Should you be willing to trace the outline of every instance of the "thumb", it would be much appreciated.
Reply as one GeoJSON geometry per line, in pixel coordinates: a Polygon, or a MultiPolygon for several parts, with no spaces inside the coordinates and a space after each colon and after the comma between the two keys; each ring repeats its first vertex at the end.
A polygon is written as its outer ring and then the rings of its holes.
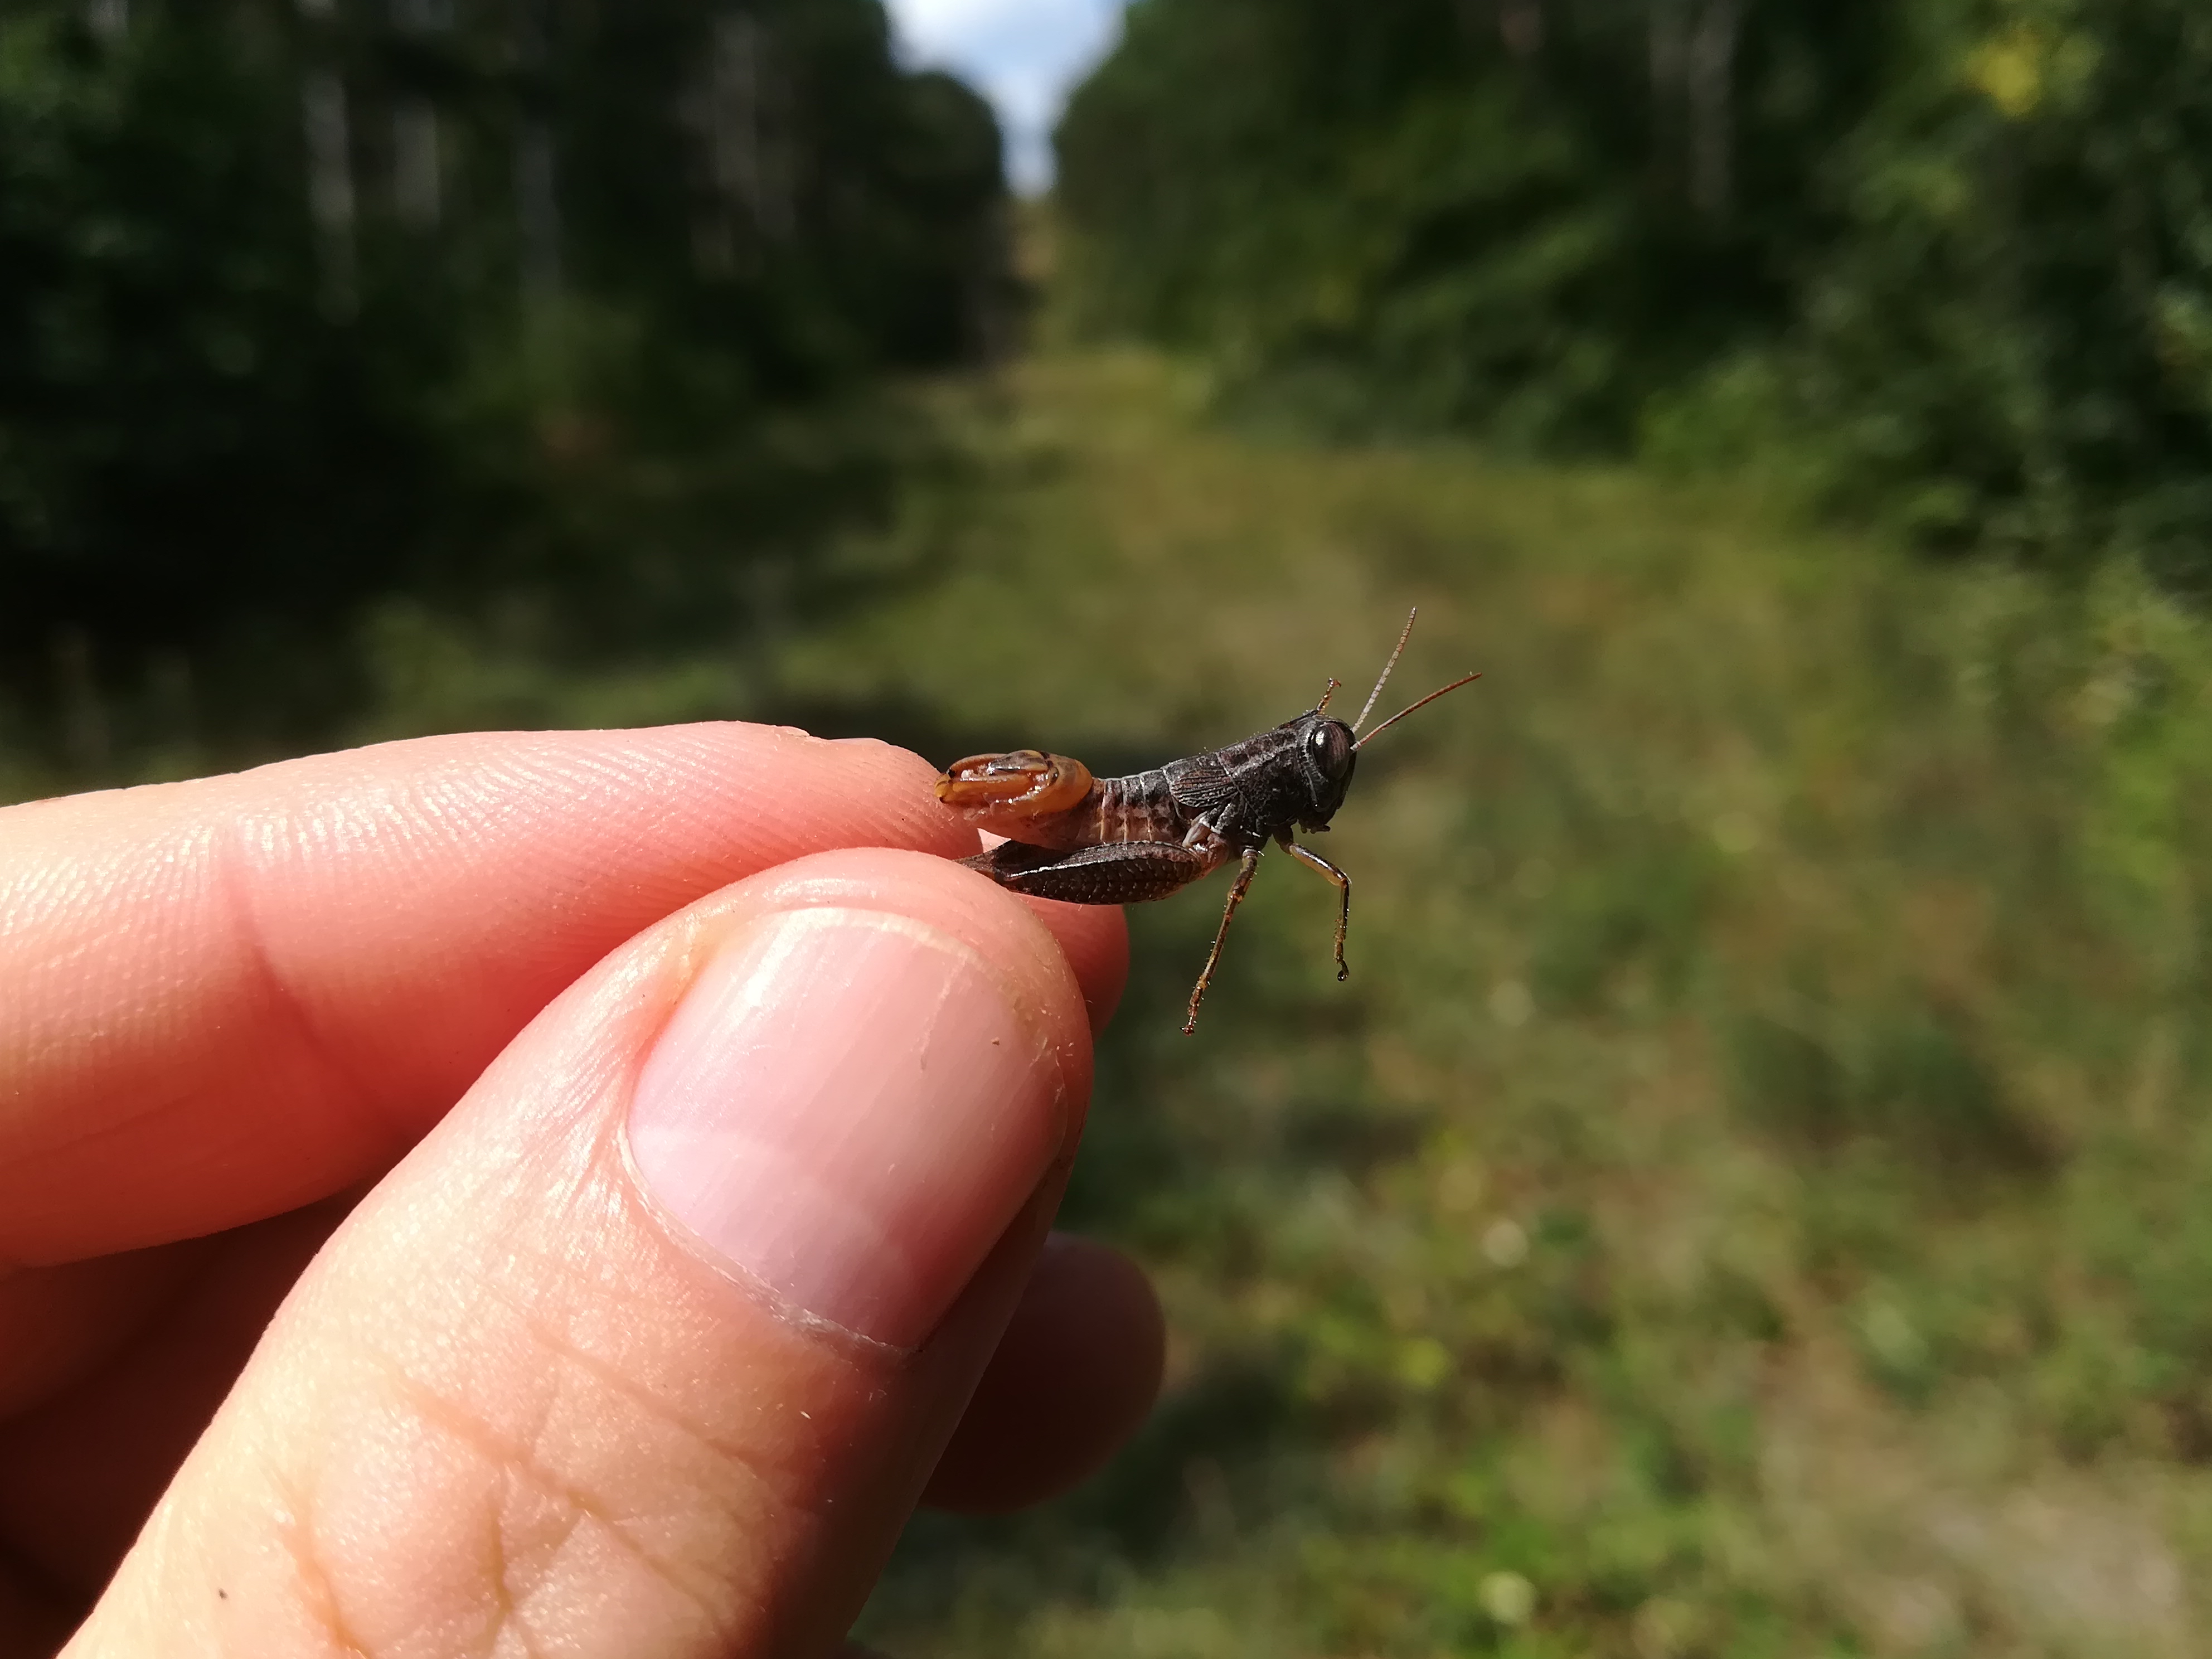
{"type": "Polygon", "coordinates": [[[834,1653],[956,1423],[1043,1239],[1087,1099],[1091,1048],[1081,993],[1052,938],[1021,904],[954,866],[915,854],[852,850],[803,860],[725,890],[630,942],[549,1007],[339,1231],[295,1290],[112,1581],[72,1651],[440,1654],[557,1651],[576,1656],[799,1656],[834,1653]]]}

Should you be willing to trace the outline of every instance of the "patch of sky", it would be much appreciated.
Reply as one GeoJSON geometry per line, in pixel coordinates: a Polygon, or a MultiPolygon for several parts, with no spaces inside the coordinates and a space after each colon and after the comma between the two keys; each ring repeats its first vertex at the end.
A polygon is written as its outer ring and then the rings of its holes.
{"type": "Polygon", "coordinates": [[[1005,137],[1008,174],[1017,191],[1036,195],[1050,188],[1054,169],[1050,136],[1070,90],[1110,50],[1118,36],[1123,0],[887,0],[902,54],[910,64],[948,69],[982,93],[995,106],[1005,137]]]}

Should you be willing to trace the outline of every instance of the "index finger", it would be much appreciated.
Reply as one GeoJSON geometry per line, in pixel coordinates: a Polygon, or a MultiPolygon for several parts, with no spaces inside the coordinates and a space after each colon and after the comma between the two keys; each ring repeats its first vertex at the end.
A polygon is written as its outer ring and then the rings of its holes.
{"type": "Polygon", "coordinates": [[[976,843],[933,799],[928,763],[878,742],[825,742],[788,729],[716,723],[637,732],[466,735],[422,739],[274,765],[232,776],[32,803],[0,811],[0,1263],[64,1261],[209,1232],[312,1201],[378,1171],[421,1135],[540,1007],[591,963],[643,927],[721,886],[811,851],[876,845],[957,856],[976,843]]]}

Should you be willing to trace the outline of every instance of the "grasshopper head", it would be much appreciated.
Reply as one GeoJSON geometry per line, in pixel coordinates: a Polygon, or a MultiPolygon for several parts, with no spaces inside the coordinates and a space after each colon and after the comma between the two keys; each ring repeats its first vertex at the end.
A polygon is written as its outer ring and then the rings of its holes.
{"type": "Polygon", "coordinates": [[[1308,809],[1298,816],[1299,827],[1311,830],[1323,830],[1343,803],[1357,763],[1352,728],[1316,710],[1295,722],[1299,770],[1308,799],[1308,809]]]}

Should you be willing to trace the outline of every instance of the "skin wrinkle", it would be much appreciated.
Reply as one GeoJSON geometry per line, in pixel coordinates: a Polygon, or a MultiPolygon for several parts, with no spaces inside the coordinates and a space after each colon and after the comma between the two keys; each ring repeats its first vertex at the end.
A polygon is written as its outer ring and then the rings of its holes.
{"type": "MultiPolygon", "coordinates": [[[[487,1583],[493,1587],[496,1602],[495,1616],[482,1650],[487,1656],[497,1654],[502,1637],[513,1631],[525,1654],[535,1659],[537,1647],[509,1585],[510,1558],[507,1547],[507,1527],[500,1513],[494,1513],[486,1531],[490,1559],[485,1569],[487,1583]]],[[[562,1539],[552,1547],[556,1553],[581,1523],[581,1513],[571,1507],[567,1512],[567,1525],[562,1539]]],[[[501,1469],[502,1486],[511,1488],[518,1482],[514,1471],[501,1469]]]]}
{"type": "Polygon", "coordinates": [[[723,1442],[704,1426],[684,1417],[672,1403],[659,1398],[532,1311],[526,1303],[505,1292],[495,1281],[481,1286],[489,1297],[514,1314],[526,1334],[550,1356],[568,1361],[626,1402],[640,1408],[640,1413],[653,1424],[677,1431],[684,1439],[713,1454],[719,1461],[754,1465],[737,1446],[723,1442]]]}
{"type": "MultiPolygon", "coordinates": [[[[628,1530],[626,1523],[582,1490],[561,1479],[526,1445],[512,1444],[488,1423],[410,1375],[387,1356],[367,1350],[364,1355],[419,1419],[470,1447],[502,1478],[561,1504],[570,1517],[564,1537],[571,1535],[579,1520],[593,1521],[622,1552],[701,1617],[710,1630],[726,1632],[726,1618],[716,1611],[711,1594],[686,1583],[678,1563],[663,1561],[628,1530]]],[[[697,1482],[688,1488],[734,1532],[743,1532],[755,1514],[733,1502],[714,1501],[697,1482]]],[[[766,1486],[769,1483],[743,1455],[723,1461],[766,1486]]],[[[501,1560],[512,1559],[502,1521],[494,1520],[501,1534],[501,1560]]],[[[503,1579],[498,1590],[501,1605],[513,1608],[514,1596],[503,1579]]],[[[552,1552],[543,1547],[524,1552],[525,1555],[547,1555],[552,1552]]],[[[698,1575],[713,1583],[714,1569],[702,1567],[698,1575]]]]}
{"type": "Polygon", "coordinates": [[[298,1579],[307,1613],[324,1629],[336,1651],[354,1659],[376,1659],[371,1650],[354,1635],[343,1618],[330,1571],[322,1562],[307,1516],[313,1513],[307,1494],[292,1486],[282,1474],[272,1469],[270,1475],[287,1503],[280,1516],[275,1519],[271,1527],[298,1579]]]}
{"type": "Polygon", "coordinates": [[[372,1100],[371,1092],[338,1058],[305,1000],[295,991],[274,957],[252,894],[258,872],[247,849],[246,824],[234,823],[210,845],[216,885],[234,935],[244,947],[246,964],[276,1016],[276,1028],[295,1033],[323,1084],[327,1106],[374,1131],[369,1138],[387,1160],[403,1152],[410,1138],[372,1100]]]}
{"type": "MultiPolygon", "coordinates": [[[[671,1403],[660,1400],[588,1352],[560,1337],[526,1313],[521,1315],[524,1328],[532,1339],[543,1342],[555,1356],[569,1361],[592,1379],[608,1386],[618,1397],[638,1407],[647,1421],[672,1430],[712,1454],[719,1463],[740,1470],[773,1496],[775,1507],[782,1512],[813,1515],[817,1519],[827,1519],[830,1504],[794,1503],[780,1493],[783,1488],[794,1486],[803,1492],[811,1490],[802,1481],[779,1482],[769,1475],[768,1461],[757,1450],[740,1443],[724,1439],[684,1417],[671,1403]]],[[[793,1455],[804,1459],[805,1452],[794,1447],[793,1455]]]]}
{"type": "MultiPolygon", "coordinates": [[[[499,816],[493,809],[501,791],[485,786],[504,773],[526,780],[534,769],[495,764],[486,767],[452,770],[406,787],[390,785],[373,797],[374,811],[363,815],[364,799],[358,792],[343,799],[355,815],[325,819],[331,800],[319,801],[303,828],[313,841],[381,842],[406,865],[440,869],[474,830],[496,836],[499,816]],[[386,823],[394,833],[377,836],[370,823],[386,823]]],[[[293,994],[259,927],[250,896],[240,896],[235,907],[248,919],[248,940],[273,999],[310,1042],[315,1057],[330,1073],[350,1079],[348,1070],[335,1059],[303,1001],[293,994]]],[[[576,909],[608,860],[597,854],[591,859],[565,860],[556,870],[558,890],[532,908],[542,909],[576,909]]],[[[354,1096],[364,1109],[356,1115],[377,1125],[389,1140],[395,1132],[386,1113],[378,1111],[365,1091],[356,1089],[354,1096]]],[[[272,837],[285,836],[286,823],[263,819],[252,827],[272,837]]],[[[688,897],[695,883],[673,881],[656,884],[688,897]]],[[[562,766],[535,769],[547,779],[567,781],[562,766]]],[[[623,777],[623,769],[609,767],[610,775],[623,777]]],[[[545,951],[558,953],[559,945],[549,940],[545,951]]],[[[258,872],[258,862],[248,856],[243,862],[258,872]]],[[[641,836],[634,844],[650,844],[641,836]]]]}
{"type": "MultiPolygon", "coordinates": [[[[527,1128],[527,1145],[511,1139],[507,1148],[519,1159],[538,1150],[549,1156],[576,1137],[592,1136],[603,1146],[620,1115],[608,1103],[618,1090],[625,1096],[635,1074],[642,1046],[626,1019],[599,1025],[584,1043],[565,1045],[562,1061],[566,1103],[537,1115],[527,1128]]],[[[608,969],[595,969],[586,983],[595,1004],[649,1006],[653,1037],[670,1017],[687,980],[678,976],[675,963],[648,955],[608,969]]],[[[528,1079],[543,1062],[538,1052],[512,1040],[483,1071],[470,1092],[528,1090],[528,1079]],[[522,1078],[510,1081],[509,1073],[519,1070],[522,1078]]],[[[564,1177],[564,1206],[584,1191],[596,1152],[574,1176],[564,1177]]],[[[531,1200],[532,1211],[543,1214],[546,1194],[531,1200]]],[[[570,993],[565,992],[549,1006],[558,1006],[570,993]]]]}
{"type": "MultiPolygon", "coordinates": [[[[356,1343],[412,1416],[470,1449],[505,1486],[519,1480],[518,1460],[500,1451],[489,1427],[447,1407],[442,1396],[422,1387],[385,1357],[356,1343]]],[[[432,1622],[441,1630],[463,1621],[482,1634],[474,1640],[475,1650],[487,1656],[498,1653],[502,1633],[517,1626],[517,1607],[508,1583],[509,1562],[502,1504],[493,1504],[485,1530],[491,1563],[476,1574],[478,1591],[488,1591],[495,1607],[466,1619],[449,1615],[432,1622]]],[[[549,1483],[533,1488],[561,1501],[566,1535],[570,1535],[588,1510],[549,1483]]],[[[320,1586],[335,1612],[336,1594],[329,1568],[319,1566],[320,1586]]],[[[640,1556],[650,1572],[666,1582],[650,1560],[640,1556]]],[[[671,1584],[679,1595],[686,1594],[681,1586],[671,1584]]],[[[356,1643],[355,1651],[366,1651],[365,1645],[356,1643]]],[[[321,1551],[318,1544],[314,1550],[319,1564],[321,1551]]]]}
{"type": "MultiPolygon", "coordinates": [[[[672,1430],[690,1443],[708,1451],[717,1464],[744,1472],[781,1510],[792,1511],[799,1507],[774,1496],[778,1487],[754,1454],[743,1446],[725,1442],[548,1323],[529,1303],[511,1294],[500,1274],[475,1279],[477,1295],[513,1314],[523,1334],[545,1355],[568,1362],[574,1369],[635,1408],[644,1422],[672,1430]]],[[[474,1431],[468,1418],[431,1407],[446,1400],[445,1390],[409,1371],[401,1359],[357,1334],[351,1340],[423,1411],[423,1414],[485,1450],[501,1466],[518,1462],[543,1466],[486,1425],[474,1431]]],[[[481,1316],[458,1312],[450,1319],[440,1319],[441,1328],[483,1330],[488,1323],[481,1316]]],[[[612,1520],[575,1491],[556,1484],[550,1489],[614,1526],[612,1520]]],[[[551,1261],[558,1276],[568,1276],[573,1265],[540,1251],[525,1258],[551,1261]]],[[[549,1395],[539,1425],[560,1396],[557,1387],[549,1395]]],[[[734,1520],[736,1505],[717,1504],[734,1520]]]]}
{"type": "MultiPolygon", "coordinates": [[[[173,1098],[155,1097],[125,1115],[94,1127],[85,1127],[74,1134],[64,1133],[36,1146],[21,1150],[17,1155],[26,1157],[97,1147],[104,1142],[130,1139],[144,1123],[159,1118],[178,1103],[173,1098]]],[[[0,1265],[33,1271],[67,1264],[66,1261],[12,1255],[0,1258],[0,1265]]]]}
{"type": "MultiPolygon", "coordinates": [[[[70,858],[49,872],[41,866],[28,883],[0,890],[0,915],[8,916],[10,932],[44,933],[43,924],[76,911],[100,916],[102,894],[112,884],[112,873],[100,880],[82,862],[70,858]],[[21,901],[25,892],[47,899],[42,909],[21,901]]],[[[99,1130],[83,1131],[74,1115],[61,1118],[32,1110],[3,1127],[19,1157],[94,1144],[118,1128],[125,1130],[169,1109],[175,1102],[155,1097],[118,1123],[108,1121],[99,1130]],[[49,1134],[27,1146],[26,1121],[46,1129],[49,1134]]],[[[21,1068],[0,1067],[0,1080],[12,1070],[18,1078],[77,1070],[82,1032],[77,1027],[48,1022],[42,1032],[0,1031],[0,1040],[23,1057],[21,1068]]],[[[96,959],[105,947],[95,928],[70,929],[60,951],[22,964],[21,971],[35,987],[38,981],[87,982],[96,995],[100,974],[85,974],[82,964],[96,959]]],[[[164,846],[158,862],[166,868],[204,866],[210,837],[205,829],[195,825],[191,833],[164,846]]],[[[0,1088],[0,1098],[35,1109],[38,1097],[20,1081],[0,1088]]],[[[166,907],[156,904],[148,908],[166,916],[166,907]]]]}
{"type": "MultiPolygon", "coordinates": [[[[62,1132],[32,1146],[17,1147],[18,1157],[51,1155],[58,1152],[81,1152],[109,1142],[129,1142],[148,1124],[176,1109],[187,1095],[146,1093],[116,1115],[104,1116],[97,1124],[86,1124],[79,1115],[46,1115],[41,1121],[62,1132]]],[[[219,847],[204,828],[197,828],[189,842],[199,867],[213,869],[220,890],[230,885],[219,847]]],[[[273,965],[260,950],[258,934],[246,916],[243,930],[251,963],[273,974],[273,965]]],[[[0,1257],[0,1266],[36,1269],[57,1264],[46,1258],[0,1257]]],[[[311,1054],[320,1069],[332,1069],[333,1064],[308,1032],[302,1030],[311,1042],[311,1054]]],[[[67,1037],[58,1037],[42,1051],[35,1047],[29,1050],[32,1058],[74,1046],[67,1037]]],[[[185,851],[178,850],[163,858],[162,863],[173,866],[188,861],[185,851]]],[[[234,903],[227,891],[224,902],[233,908],[233,933],[241,932],[234,903]]],[[[277,1007],[296,1006],[288,996],[271,999],[277,1007]]],[[[89,954],[94,946],[88,942],[73,955],[89,954]]],[[[20,1132],[11,1131],[11,1139],[22,1140],[20,1132]]],[[[374,1114],[363,1114],[375,1122],[374,1114]]]]}

